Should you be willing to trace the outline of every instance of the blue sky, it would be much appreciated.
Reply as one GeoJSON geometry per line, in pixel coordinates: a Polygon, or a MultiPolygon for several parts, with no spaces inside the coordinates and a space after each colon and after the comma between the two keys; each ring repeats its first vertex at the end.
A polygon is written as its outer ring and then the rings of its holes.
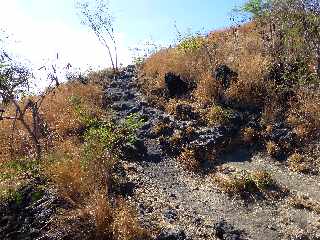
{"type": "MultiPolygon", "coordinates": [[[[25,57],[35,64],[41,64],[44,60],[53,57],[58,51],[65,61],[71,62],[78,66],[83,67],[90,65],[103,67],[109,65],[105,49],[101,47],[93,34],[81,24],[74,8],[75,0],[0,0],[0,28],[4,28],[10,35],[12,40],[6,44],[17,54],[25,57]]],[[[231,10],[236,6],[243,4],[246,0],[110,0],[110,5],[116,21],[115,26],[119,44],[119,53],[121,62],[127,64],[131,62],[132,52],[128,49],[140,46],[146,41],[153,41],[158,44],[165,45],[172,43],[178,36],[174,27],[175,22],[181,32],[186,32],[189,28],[194,32],[199,31],[203,32],[220,28],[230,25],[231,10]]]]}

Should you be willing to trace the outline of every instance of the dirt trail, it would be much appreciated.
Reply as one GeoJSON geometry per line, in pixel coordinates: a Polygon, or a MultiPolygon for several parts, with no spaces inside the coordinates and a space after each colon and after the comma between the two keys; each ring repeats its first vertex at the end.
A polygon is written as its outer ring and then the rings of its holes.
{"type": "MultiPolygon", "coordinates": [[[[145,148],[145,153],[141,155],[138,161],[123,161],[122,164],[127,178],[134,186],[132,194],[127,199],[138,209],[140,219],[147,228],[166,229],[175,232],[183,231],[191,239],[311,239],[316,239],[320,236],[319,217],[316,213],[303,209],[296,209],[288,204],[288,197],[278,200],[259,200],[248,203],[240,199],[228,196],[220,191],[214,183],[211,176],[191,173],[183,170],[176,160],[167,156],[162,150],[159,139],[150,134],[152,128],[159,122],[164,120],[169,121],[178,129],[183,130],[183,126],[192,125],[192,122],[176,120],[162,112],[150,106],[139,91],[134,77],[129,72],[110,84],[106,91],[107,98],[113,100],[112,108],[120,118],[128,114],[135,112],[145,117],[148,121],[139,133],[139,137],[145,148]],[[311,236],[308,238],[303,238],[304,234],[311,236]]],[[[221,160],[223,166],[230,166],[248,170],[268,170],[276,182],[289,189],[290,194],[302,193],[308,195],[315,200],[320,200],[319,177],[302,175],[290,172],[285,166],[266,157],[264,153],[257,153],[251,157],[243,149],[227,154],[221,160]]],[[[208,135],[208,131],[198,127],[199,139],[205,138],[209,140],[214,139],[217,134],[208,135]]],[[[177,237],[171,239],[181,239],[177,237]]]]}

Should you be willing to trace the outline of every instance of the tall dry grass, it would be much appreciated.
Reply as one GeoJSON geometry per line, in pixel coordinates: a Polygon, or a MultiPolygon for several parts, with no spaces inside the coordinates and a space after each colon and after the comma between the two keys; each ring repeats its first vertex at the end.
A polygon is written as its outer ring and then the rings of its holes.
{"type": "MultiPolygon", "coordinates": [[[[42,136],[40,140],[43,148],[43,157],[40,162],[36,162],[37,175],[47,180],[47,185],[55,189],[62,200],[66,203],[64,211],[57,215],[53,224],[53,231],[57,230],[71,239],[117,239],[126,240],[147,238],[148,234],[140,227],[133,210],[123,200],[115,205],[115,198],[110,196],[109,191],[113,183],[112,171],[117,159],[104,149],[98,139],[92,138],[88,147],[83,135],[91,120],[96,119],[106,120],[108,114],[103,108],[103,93],[100,79],[105,75],[104,71],[89,75],[93,78],[86,84],[76,81],[67,82],[46,96],[40,109],[41,117],[45,126],[46,134],[42,136]],[[92,150],[88,154],[88,148],[92,150]]],[[[0,195],[5,192],[11,192],[18,188],[25,179],[27,168],[21,165],[21,158],[26,159],[22,162],[28,166],[32,162],[33,146],[26,131],[18,121],[13,132],[11,121],[0,121],[0,165],[1,169],[0,178],[0,195]]],[[[10,105],[6,110],[6,115],[13,116],[14,108],[10,105]]],[[[28,111],[26,118],[31,122],[31,115],[28,111]]]]}
{"type": "MultiPolygon", "coordinates": [[[[40,110],[41,117],[45,125],[46,135],[40,139],[44,148],[53,146],[52,141],[63,141],[67,138],[77,134],[80,129],[84,126],[71,100],[71,98],[76,96],[81,98],[82,105],[85,105],[89,115],[100,115],[104,113],[101,108],[102,104],[102,90],[100,86],[95,84],[89,84],[85,85],[74,81],[61,85],[58,89],[46,96],[40,110]]],[[[16,125],[13,129],[13,121],[9,120],[0,121],[0,162],[11,161],[9,159],[32,155],[34,151],[32,143],[26,130],[18,120],[16,125]]],[[[15,116],[14,106],[10,106],[6,108],[5,116],[15,116]]],[[[31,112],[27,112],[26,118],[28,123],[31,124],[31,112]]],[[[24,105],[22,101],[21,106],[24,105]]]]}
{"type": "Polygon", "coordinates": [[[229,91],[224,94],[230,98],[245,104],[250,103],[259,103],[268,90],[264,80],[264,78],[271,60],[266,53],[261,36],[257,27],[253,22],[237,28],[231,28],[210,33],[202,42],[202,47],[183,52],[176,48],[164,49],[156,53],[147,59],[143,66],[143,77],[141,77],[144,89],[149,93],[156,88],[165,88],[164,77],[167,72],[173,72],[181,76],[183,80],[195,82],[197,86],[193,93],[193,97],[198,101],[204,102],[209,101],[216,100],[221,92],[221,87],[218,81],[214,80],[213,73],[214,69],[220,65],[224,64],[230,67],[238,73],[238,81],[233,83],[229,91]]]}

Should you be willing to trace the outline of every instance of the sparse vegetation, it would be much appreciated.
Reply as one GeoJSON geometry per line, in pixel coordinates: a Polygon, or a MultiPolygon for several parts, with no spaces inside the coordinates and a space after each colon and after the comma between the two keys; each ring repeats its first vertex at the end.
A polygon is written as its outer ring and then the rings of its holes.
{"type": "Polygon", "coordinates": [[[162,122],[158,123],[157,126],[156,124],[152,130],[153,133],[157,135],[166,135],[170,133],[172,129],[171,128],[169,125],[162,122]]]}
{"type": "Polygon", "coordinates": [[[198,35],[189,35],[184,38],[179,33],[180,39],[175,48],[163,49],[147,58],[142,69],[144,76],[141,81],[145,92],[153,102],[157,102],[156,98],[161,98],[162,107],[170,113],[174,113],[178,102],[192,104],[193,111],[199,113],[206,121],[209,126],[222,125],[228,125],[228,118],[233,111],[248,112],[255,117],[257,125],[254,129],[244,125],[241,132],[244,142],[257,141],[264,142],[268,153],[273,157],[288,156],[318,137],[320,127],[319,108],[319,70],[318,59],[319,53],[318,32],[319,24],[318,5],[308,1],[248,1],[240,11],[251,14],[251,20],[244,25],[210,33],[206,36],[198,35]],[[166,89],[164,78],[169,71],[178,75],[186,82],[196,84],[196,87],[189,96],[182,98],[168,98],[154,94],[156,89],[166,89]],[[269,138],[276,130],[275,126],[280,122],[294,133],[292,138],[280,142],[269,138]],[[216,79],[216,70],[225,65],[235,72],[229,80],[224,83],[221,79],[216,79]]]}
{"type": "Polygon", "coordinates": [[[269,173],[265,171],[257,171],[251,172],[245,171],[241,171],[225,176],[214,176],[213,178],[221,190],[229,194],[236,194],[243,195],[247,193],[251,194],[255,194],[261,192],[265,192],[269,189],[276,186],[269,173]]]}
{"type": "Polygon", "coordinates": [[[296,208],[301,209],[306,209],[308,210],[319,214],[320,212],[320,203],[311,199],[310,197],[303,195],[300,194],[292,196],[289,200],[288,199],[289,204],[296,208]]]}
{"type": "Polygon", "coordinates": [[[197,157],[195,151],[191,149],[184,149],[181,154],[177,159],[178,162],[182,164],[182,167],[189,171],[195,171],[199,170],[200,164],[200,159],[197,159],[197,157]]]}
{"type": "MultiPolygon", "coordinates": [[[[318,0],[249,0],[239,9],[241,13],[250,14],[246,23],[206,34],[188,34],[184,36],[178,31],[179,39],[175,46],[158,49],[149,56],[138,57],[133,60],[137,66],[118,67],[117,44],[111,13],[106,0],[95,0],[92,9],[89,1],[80,1],[77,6],[85,24],[92,30],[106,49],[113,68],[85,74],[68,75],[68,82],[60,83],[55,66],[49,76],[52,84],[42,94],[34,95],[29,92],[29,84],[32,73],[28,69],[14,62],[3,52],[0,59],[0,211],[3,204],[12,204],[17,212],[26,200],[35,203],[48,195],[53,196],[54,210],[48,210],[50,222],[39,231],[57,232],[65,239],[90,239],[135,240],[152,239],[169,222],[171,227],[185,223],[184,214],[188,210],[194,210],[187,218],[198,217],[191,224],[196,224],[200,232],[212,215],[212,206],[216,210],[227,205],[218,199],[234,196],[235,205],[229,209],[241,208],[241,214],[249,212],[258,217],[267,217],[268,225],[265,229],[275,231],[269,223],[271,215],[277,222],[295,220],[289,216],[278,218],[284,211],[291,211],[295,208],[309,210],[318,217],[320,210],[319,202],[303,194],[293,193],[306,190],[300,184],[311,183],[311,187],[305,186],[307,190],[313,190],[319,178],[320,166],[319,152],[320,122],[320,12],[318,0]],[[265,211],[266,204],[248,206],[243,200],[272,200],[272,206],[265,211]],[[199,217],[196,207],[206,206],[203,216],[199,217]],[[30,186],[26,197],[21,189],[30,186]],[[209,198],[210,194],[215,194],[212,202],[201,197],[209,198]],[[148,219],[142,225],[140,221],[142,216],[148,219]],[[277,169],[275,173],[263,169],[277,169]],[[277,171],[283,171],[283,176],[277,171]]],[[[164,238],[158,237],[154,239],[185,239],[185,233],[171,231],[164,238]]],[[[227,239],[227,227],[221,223],[220,230],[215,229],[217,237],[227,239]]],[[[277,226],[278,236],[286,236],[277,226]]],[[[251,235],[256,227],[249,226],[251,235]]],[[[236,221],[228,212],[225,216],[236,221]]]]}
{"type": "Polygon", "coordinates": [[[224,109],[223,107],[216,105],[211,107],[210,107],[206,113],[205,119],[207,120],[209,126],[225,125],[228,124],[228,121],[231,115],[232,115],[232,111],[228,109],[224,109]]]}
{"type": "Polygon", "coordinates": [[[91,29],[94,33],[98,39],[101,44],[107,49],[108,55],[111,62],[112,67],[114,76],[118,74],[118,49],[117,41],[115,33],[114,24],[114,18],[112,15],[108,1],[101,0],[97,0],[92,2],[88,1],[77,1],[77,8],[79,12],[82,23],[91,29]]]}
{"type": "Polygon", "coordinates": [[[312,158],[303,155],[299,153],[294,153],[288,157],[288,166],[292,171],[304,173],[316,173],[318,172],[317,165],[316,163],[312,162],[312,158]]]}
{"type": "Polygon", "coordinates": [[[246,128],[242,129],[242,139],[244,143],[249,144],[253,143],[258,137],[256,131],[251,127],[244,127],[246,128]]]}
{"type": "Polygon", "coordinates": [[[271,157],[275,157],[279,154],[281,150],[279,146],[274,142],[270,141],[269,140],[266,144],[266,148],[267,152],[271,157]]]}
{"type": "MultiPolygon", "coordinates": [[[[118,150],[122,144],[135,141],[135,130],[141,126],[143,119],[134,113],[117,125],[111,123],[107,111],[103,109],[102,88],[90,79],[85,85],[75,79],[60,85],[56,91],[47,94],[42,103],[41,116],[47,127],[48,131],[47,137],[42,139],[43,155],[41,159],[35,160],[28,152],[28,137],[20,138],[26,134],[26,129],[18,123],[14,132],[5,127],[8,123],[1,120],[2,147],[1,171],[1,198],[19,199],[19,188],[27,184],[26,179],[39,177],[47,179],[47,187],[51,186],[56,189],[60,197],[69,204],[69,208],[57,217],[56,224],[62,224],[61,229],[66,229],[68,235],[73,236],[74,232],[72,225],[85,221],[93,228],[88,230],[93,239],[136,239],[142,236],[147,237],[148,235],[135,220],[134,211],[122,201],[116,207],[112,207],[109,195],[109,190],[113,182],[111,175],[118,156],[118,150]],[[12,149],[7,146],[7,139],[14,133],[15,144],[12,149]],[[62,221],[66,216],[69,221],[62,221]]],[[[94,81],[98,82],[95,76],[94,81]]]]}

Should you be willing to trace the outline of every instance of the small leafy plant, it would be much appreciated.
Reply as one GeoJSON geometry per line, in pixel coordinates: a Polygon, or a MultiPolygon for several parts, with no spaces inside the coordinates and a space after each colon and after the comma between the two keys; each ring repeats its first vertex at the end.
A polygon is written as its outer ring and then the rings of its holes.
{"type": "Polygon", "coordinates": [[[213,105],[215,106],[211,107],[205,115],[206,120],[210,126],[214,126],[223,124],[227,124],[229,120],[232,115],[232,110],[224,108],[218,105],[213,105]]]}
{"type": "Polygon", "coordinates": [[[198,35],[194,36],[190,35],[192,36],[187,36],[180,40],[179,45],[178,43],[177,50],[181,53],[191,53],[203,47],[205,39],[201,36],[198,35]]]}

